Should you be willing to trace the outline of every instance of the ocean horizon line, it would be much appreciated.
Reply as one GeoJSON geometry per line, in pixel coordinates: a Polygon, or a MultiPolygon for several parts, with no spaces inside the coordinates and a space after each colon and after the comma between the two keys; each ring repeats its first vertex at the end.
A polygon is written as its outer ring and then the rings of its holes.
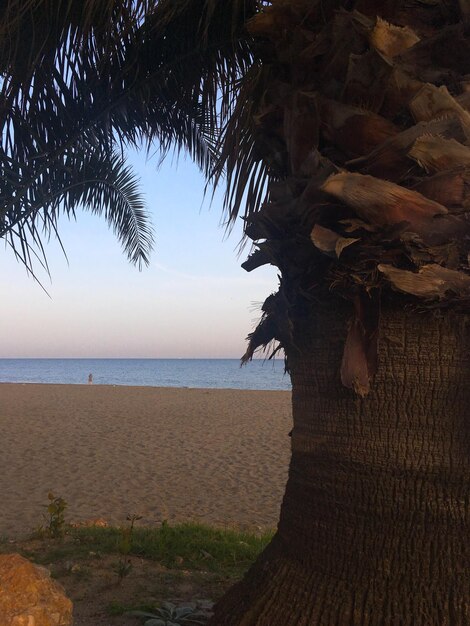
{"type": "MultiPolygon", "coordinates": [[[[0,357],[0,360],[226,360],[241,361],[242,357],[137,357],[116,356],[112,357],[101,356],[99,357],[76,357],[72,356],[62,357],[12,357],[0,357]]],[[[250,361],[273,361],[276,359],[271,359],[268,357],[255,357],[250,361]]],[[[283,360],[283,357],[279,357],[275,360],[283,360]]]]}
{"type": "Polygon", "coordinates": [[[99,357],[62,358],[56,357],[24,357],[20,358],[2,357],[0,361],[0,381],[10,383],[83,384],[89,382],[94,384],[154,387],[268,389],[289,389],[291,385],[289,376],[285,374],[284,359],[255,359],[244,368],[239,358],[187,358],[179,357],[175,358],[99,357]]]}
{"type": "Polygon", "coordinates": [[[252,391],[257,392],[261,391],[278,392],[290,392],[292,389],[278,388],[265,388],[257,387],[253,388],[245,387],[225,387],[221,386],[213,387],[208,386],[204,387],[184,385],[163,385],[141,384],[109,383],[96,383],[90,384],[86,382],[47,382],[25,381],[15,381],[13,382],[0,380],[0,387],[3,385],[35,385],[58,386],[68,386],[73,387],[77,386],[90,387],[109,387],[155,389],[176,390],[180,389],[189,390],[218,391],[252,391]]]}

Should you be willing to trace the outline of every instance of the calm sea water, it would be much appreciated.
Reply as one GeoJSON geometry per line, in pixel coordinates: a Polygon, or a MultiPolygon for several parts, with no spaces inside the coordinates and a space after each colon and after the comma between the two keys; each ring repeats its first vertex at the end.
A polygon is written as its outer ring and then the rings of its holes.
{"type": "Polygon", "coordinates": [[[291,390],[290,376],[284,374],[284,364],[282,359],[273,361],[255,360],[240,368],[239,359],[0,359],[0,382],[83,384],[87,382],[89,373],[93,374],[94,384],[174,387],[291,390]]]}

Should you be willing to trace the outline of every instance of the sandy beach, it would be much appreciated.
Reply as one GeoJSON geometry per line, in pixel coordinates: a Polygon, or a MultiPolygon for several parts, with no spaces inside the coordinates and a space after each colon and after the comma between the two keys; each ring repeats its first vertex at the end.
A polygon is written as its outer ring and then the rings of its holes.
{"type": "Polygon", "coordinates": [[[70,385],[6,384],[0,384],[0,533],[9,537],[25,535],[42,523],[48,490],[68,501],[67,521],[75,521],[101,517],[113,524],[123,523],[130,512],[143,515],[142,523],[153,524],[166,519],[170,521],[194,520],[220,525],[238,525],[242,527],[275,527],[286,479],[289,456],[291,417],[290,393],[282,391],[261,391],[70,385]]]}

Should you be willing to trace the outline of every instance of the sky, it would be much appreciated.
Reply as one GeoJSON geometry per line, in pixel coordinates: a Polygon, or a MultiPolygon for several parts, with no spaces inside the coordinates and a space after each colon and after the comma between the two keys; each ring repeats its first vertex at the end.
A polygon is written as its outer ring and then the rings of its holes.
{"type": "Polygon", "coordinates": [[[158,169],[157,158],[147,160],[145,153],[131,152],[128,159],[141,179],[141,185],[153,223],[156,242],[150,265],[140,271],[127,260],[118,241],[102,219],[80,210],[76,221],[60,220],[59,229],[68,261],[56,241],[51,240],[46,247],[51,279],[37,267],[37,274],[49,295],[30,277],[8,249],[0,246],[0,358],[239,358],[245,350],[245,338],[260,317],[260,304],[278,285],[276,269],[270,266],[247,273],[240,266],[248,254],[249,246],[238,256],[242,231],[240,218],[228,238],[222,225],[222,194],[204,199],[204,178],[193,163],[181,156],[177,164],[170,155],[158,169]]]}

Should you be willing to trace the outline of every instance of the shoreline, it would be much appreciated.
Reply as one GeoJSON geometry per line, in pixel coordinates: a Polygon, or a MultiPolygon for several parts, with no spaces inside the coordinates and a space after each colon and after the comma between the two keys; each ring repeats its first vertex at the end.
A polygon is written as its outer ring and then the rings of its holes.
{"type": "Polygon", "coordinates": [[[290,394],[292,390],[278,389],[255,389],[228,387],[200,387],[178,386],[139,385],[128,385],[117,383],[94,383],[90,384],[86,382],[80,383],[57,383],[30,381],[18,381],[14,382],[4,381],[0,381],[0,386],[5,385],[29,385],[75,387],[100,387],[138,389],[152,389],[171,390],[175,389],[180,390],[218,391],[262,392],[277,393],[286,393],[290,394]]]}
{"type": "Polygon", "coordinates": [[[16,537],[29,533],[41,523],[48,490],[68,501],[67,522],[103,517],[112,525],[123,524],[129,512],[143,515],[142,524],[154,525],[166,518],[169,522],[196,521],[222,527],[273,528],[276,524],[285,484],[290,453],[291,391],[47,383],[0,383],[0,439],[3,444],[0,459],[0,492],[3,498],[0,513],[0,534],[16,537]]]}

